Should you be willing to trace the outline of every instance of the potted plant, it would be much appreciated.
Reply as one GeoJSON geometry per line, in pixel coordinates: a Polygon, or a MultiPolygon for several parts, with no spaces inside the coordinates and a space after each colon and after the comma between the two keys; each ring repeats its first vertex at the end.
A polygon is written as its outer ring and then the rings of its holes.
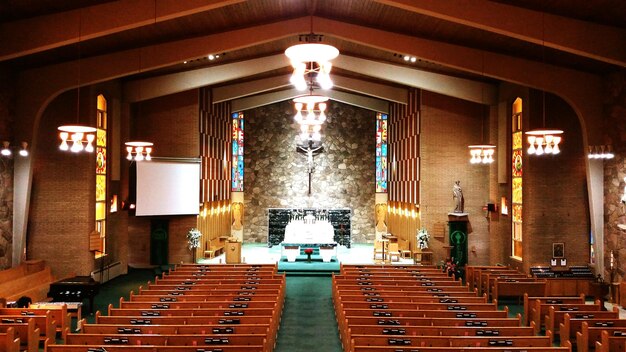
{"type": "Polygon", "coordinates": [[[200,231],[196,228],[192,228],[188,231],[187,236],[188,246],[191,251],[192,251],[192,255],[193,263],[197,262],[196,261],[196,249],[201,246],[200,245],[200,239],[202,235],[200,231]]]}
{"type": "Polygon", "coordinates": [[[420,251],[420,252],[428,248],[428,244],[430,237],[430,236],[425,228],[421,228],[418,232],[416,238],[417,236],[417,244],[420,251]]]}

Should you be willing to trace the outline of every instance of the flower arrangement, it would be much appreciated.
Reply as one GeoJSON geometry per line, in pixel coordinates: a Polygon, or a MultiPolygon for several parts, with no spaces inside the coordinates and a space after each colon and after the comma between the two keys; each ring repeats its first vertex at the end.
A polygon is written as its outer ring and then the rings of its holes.
{"type": "Polygon", "coordinates": [[[306,248],[305,250],[304,248],[304,253],[308,255],[314,254],[313,253],[313,248],[306,248]]]}
{"type": "Polygon", "coordinates": [[[428,248],[428,244],[430,237],[427,230],[424,228],[422,228],[418,231],[417,236],[417,240],[418,246],[421,250],[426,249],[428,248]]]}
{"type": "Polygon", "coordinates": [[[187,234],[188,246],[190,250],[200,247],[200,239],[202,235],[200,231],[199,230],[195,228],[191,228],[188,232],[187,234]]]}

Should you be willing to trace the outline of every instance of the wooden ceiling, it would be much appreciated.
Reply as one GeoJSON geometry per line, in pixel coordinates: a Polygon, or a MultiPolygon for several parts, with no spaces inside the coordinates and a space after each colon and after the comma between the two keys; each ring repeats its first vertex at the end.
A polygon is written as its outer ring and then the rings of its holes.
{"type": "MultiPolygon", "coordinates": [[[[530,39],[461,20],[447,18],[448,14],[433,13],[430,8],[440,0],[409,1],[411,0],[237,0],[228,1],[208,0],[185,0],[200,7],[205,4],[216,5],[211,8],[168,17],[162,16],[177,0],[127,0],[113,1],[91,0],[0,0],[0,38],[16,38],[28,42],[29,38],[24,28],[50,20],[67,22],[59,27],[74,34],[53,44],[29,50],[16,51],[0,57],[0,67],[16,72],[152,45],[175,42],[186,39],[309,16],[313,16],[375,29],[394,34],[413,37],[551,64],[599,76],[622,69],[624,65],[590,55],[579,54],[577,50],[561,50],[558,45],[544,45],[542,37],[550,37],[551,23],[555,20],[573,21],[572,27],[584,29],[587,25],[609,31],[616,38],[626,39],[626,0],[512,0],[455,2],[473,7],[477,3],[502,6],[519,15],[535,14],[534,22],[529,20],[529,27],[541,22],[541,38],[530,39]],[[83,32],[86,28],[85,19],[109,5],[145,2],[144,19],[143,23],[94,35],[83,32]],[[74,38],[80,36],[80,43],[74,38]]],[[[480,74],[472,73],[420,59],[415,63],[404,63],[402,52],[389,52],[369,45],[327,35],[322,41],[337,46],[341,53],[380,62],[385,62],[462,78],[485,80],[480,74]]],[[[203,56],[182,63],[143,72],[142,76],[176,72],[277,54],[299,40],[294,36],[256,44],[222,53],[218,60],[210,61],[203,56]]],[[[487,21],[498,17],[498,13],[484,14],[487,21]]],[[[625,63],[625,48],[619,48],[617,52],[625,63]]],[[[355,68],[354,72],[342,72],[347,75],[360,76],[359,69],[355,68]]],[[[312,32],[324,32],[323,28],[312,27],[312,32]]],[[[127,14],[119,13],[120,21],[127,14]]]]}

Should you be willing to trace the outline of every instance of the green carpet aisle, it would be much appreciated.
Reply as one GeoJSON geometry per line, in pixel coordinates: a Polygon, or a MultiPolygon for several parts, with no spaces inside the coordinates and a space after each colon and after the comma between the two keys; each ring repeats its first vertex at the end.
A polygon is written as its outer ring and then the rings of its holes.
{"type": "Polygon", "coordinates": [[[275,352],[308,352],[312,351],[325,352],[342,352],[331,296],[331,276],[287,276],[286,283],[287,288],[284,308],[275,352]]]}

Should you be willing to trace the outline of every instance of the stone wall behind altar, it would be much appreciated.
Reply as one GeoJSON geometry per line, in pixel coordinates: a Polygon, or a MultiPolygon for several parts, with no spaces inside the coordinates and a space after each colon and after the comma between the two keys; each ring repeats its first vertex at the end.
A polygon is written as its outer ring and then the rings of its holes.
{"type": "Polygon", "coordinates": [[[299,130],[293,118],[295,111],[291,102],[282,102],[245,111],[245,146],[244,195],[245,201],[244,242],[267,242],[268,228],[267,209],[288,207],[337,208],[352,208],[352,239],[355,244],[374,241],[375,171],[375,112],[336,102],[330,100],[327,112],[327,118],[322,131],[324,152],[315,157],[316,167],[312,177],[312,195],[308,196],[308,176],[306,168],[306,156],[296,152],[296,140],[299,130]]]}

